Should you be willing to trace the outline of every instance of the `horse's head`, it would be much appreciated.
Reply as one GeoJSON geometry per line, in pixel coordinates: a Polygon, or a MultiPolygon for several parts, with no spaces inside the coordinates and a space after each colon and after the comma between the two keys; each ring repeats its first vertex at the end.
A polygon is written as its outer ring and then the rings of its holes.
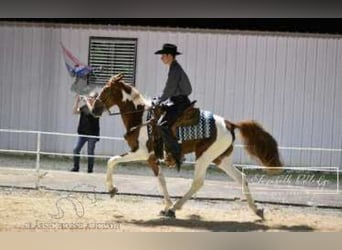
{"type": "Polygon", "coordinates": [[[111,77],[105,86],[103,87],[95,101],[92,107],[92,113],[97,116],[101,116],[102,114],[105,110],[109,110],[112,106],[117,105],[118,105],[122,98],[122,94],[123,84],[125,84],[120,81],[124,76],[124,75],[120,73],[111,77]]]}

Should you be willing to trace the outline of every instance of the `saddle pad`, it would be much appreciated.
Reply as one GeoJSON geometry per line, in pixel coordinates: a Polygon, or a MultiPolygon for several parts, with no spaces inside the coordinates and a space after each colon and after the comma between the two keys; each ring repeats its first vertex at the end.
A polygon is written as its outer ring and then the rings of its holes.
{"type": "MultiPolygon", "coordinates": [[[[193,140],[202,139],[211,137],[215,127],[215,121],[213,115],[213,113],[209,111],[205,111],[201,110],[200,112],[200,116],[199,123],[195,125],[189,126],[183,126],[177,127],[176,132],[176,136],[179,143],[184,142],[182,141],[193,140]]],[[[152,134],[152,129],[151,125],[147,125],[147,128],[149,139],[152,134]]],[[[148,121],[151,117],[151,112],[149,111],[147,115],[147,119],[148,121]]]]}
{"type": "Polygon", "coordinates": [[[200,116],[199,123],[196,125],[180,127],[177,127],[176,131],[176,135],[179,142],[181,142],[189,140],[194,140],[207,138],[211,137],[215,127],[215,121],[213,115],[213,113],[209,111],[205,111],[201,110],[200,112],[200,116]]]}

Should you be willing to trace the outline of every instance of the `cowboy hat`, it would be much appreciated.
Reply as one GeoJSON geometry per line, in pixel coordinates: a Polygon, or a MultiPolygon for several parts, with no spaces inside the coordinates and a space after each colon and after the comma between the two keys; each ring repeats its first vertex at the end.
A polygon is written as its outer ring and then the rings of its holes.
{"type": "Polygon", "coordinates": [[[180,55],[181,53],[177,51],[177,46],[173,44],[169,44],[168,43],[164,44],[162,49],[155,52],[155,54],[165,54],[180,55]]]}

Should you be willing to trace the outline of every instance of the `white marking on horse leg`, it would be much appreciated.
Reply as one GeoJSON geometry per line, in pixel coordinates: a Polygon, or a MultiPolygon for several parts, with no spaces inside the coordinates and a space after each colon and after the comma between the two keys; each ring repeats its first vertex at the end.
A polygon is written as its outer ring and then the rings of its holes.
{"type": "Polygon", "coordinates": [[[163,173],[162,174],[161,169],[159,166],[159,173],[157,177],[158,179],[160,188],[164,196],[165,207],[165,211],[166,211],[172,206],[172,202],[168,192],[165,179],[163,173]]]}
{"type": "Polygon", "coordinates": [[[110,193],[114,188],[113,183],[112,172],[113,174],[113,169],[117,163],[117,160],[121,158],[121,156],[114,156],[110,158],[107,163],[107,172],[106,179],[107,189],[110,193]]]}
{"type": "Polygon", "coordinates": [[[185,203],[195,193],[203,186],[206,171],[210,163],[223,153],[231,145],[232,141],[232,136],[227,130],[225,126],[224,119],[218,116],[214,116],[216,128],[217,128],[217,135],[216,139],[213,143],[197,160],[195,166],[194,180],[193,181],[191,187],[187,193],[179,200],[175,204],[172,208],[173,211],[180,209],[185,203]]]}
{"type": "Polygon", "coordinates": [[[248,183],[245,174],[238,170],[237,168],[232,165],[232,157],[230,154],[230,156],[223,158],[221,164],[217,166],[225,172],[225,173],[231,177],[241,185],[242,185],[242,191],[245,196],[246,196],[249,207],[256,213],[257,211],[257,207],[253,199],[249,190],[248,183]]]}
{"type": "Polygon", "coordinates": [[[178,200],[172,208],[173,211],[181,209],[187,200],[191,198],[193,194],[194,194],[203,186],[205,177],[206,171],[210,163],[210,161],[204,161],[200,159],[198,159],[195,166],[194,178],[191,186],[189,190],[182,198],[178,200]]]}
{"type": "Polygon", "coordinates": [[[114,189],[112,176],[114,167],[118,164],[121,163],[135,161],[140,161],[147,160],[149,156],[146,151],[140,150],[139,150],[135,152],[130,152],[123,156],[115,156],[109,159],[107,165],[107,169],[106,182],[108,191],[110,192],[114,189]]]}

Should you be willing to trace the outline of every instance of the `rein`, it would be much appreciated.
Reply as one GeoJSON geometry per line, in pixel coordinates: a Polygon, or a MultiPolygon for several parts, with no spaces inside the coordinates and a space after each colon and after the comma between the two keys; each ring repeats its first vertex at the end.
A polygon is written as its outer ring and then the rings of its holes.
{"type": "MultiPolygon", "coordinates": [[[[128,114],[140,112],[142,111],[143,112],[149,111],[153,109],[153,106],[152,108],[141,110],[134,111],[122,113],[121,112],[117,112],[113,113],[108,109],[107,110],[109,114],[109,115],[113,115],[128,114]]],[[[128,130],[131,131],[132,131],[137,129],[148,125],[151,124],[152,121],[156,119],[152,118],[147,121],[139,125],[133,127],[128,130]]]]}
{"type": "Polygon", "coordinates": [[[139,110],[127,112],[122,113],[120,112],[111,112],[108,108],[107,110],[109,114],[110,115],[112,116],[117,115],[124,114],[122,115],[127,114],[129,114],[141,112],[145,112],[151,110],[149,109],[139,110]]]}
{"type": "MultiPolygon", "coordinates": [[[[134,111],[122,113],[120,112],[111,113],[109,109],[106,110],[108,111],[109,115],[113,115],[128,114],[140,112],[142,112],[140,111],[145,112],[150,110],[152,109],[147,109],[134,111]]],[[[148,121],[137,126],[135,126],[129,129],[129,131],[132,131],[142,127],[146,126],[151,123],[153,119],[152,119],[148,120],[148,121]]]]}

